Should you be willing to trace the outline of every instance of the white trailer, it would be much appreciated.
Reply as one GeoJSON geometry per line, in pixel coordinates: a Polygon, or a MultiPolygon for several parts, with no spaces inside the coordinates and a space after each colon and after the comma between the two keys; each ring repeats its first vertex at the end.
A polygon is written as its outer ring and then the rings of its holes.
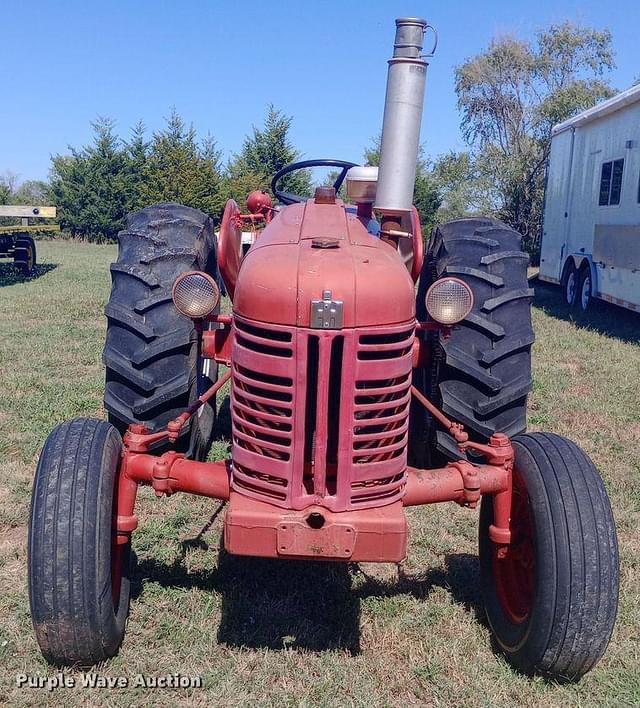
{"type": "Polygon", "coordinates": [[[569,304],[586,310],[593,296],[640,312],[640,84],[554,127],[553,131],[545,197],[544,219],[539,279],[562,285],[564,296],[569,304]]]}

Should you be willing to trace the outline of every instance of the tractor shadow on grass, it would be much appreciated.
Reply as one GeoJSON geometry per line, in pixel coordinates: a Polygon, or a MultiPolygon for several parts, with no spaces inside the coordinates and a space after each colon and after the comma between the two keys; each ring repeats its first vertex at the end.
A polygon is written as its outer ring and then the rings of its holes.
{"type": "MultiPolygon", "coordinates": [[[[487,625],[479,591],[478,556],[467,554],[451,554],[446,557],[444,568],[435,568],[413,575],[405,573],[400,565],[396,580],[383,580],[369,575],[357,564],[284,560],[234,556],[223,550],[221,538],[217,570],[188,572],[182,555],[169,566],[150,559],[139,564],[134,578],[132,598],[142,594],[144,582],[153,581],[168,587],[197,588],[218,593],[222,596],[221,618],[217,635],[219,643],[234,647],[264,648],[272,650],[297,649],[316,651],[344,650],[354,656],[360,653],[360,627],[361,603],[369,598],[385,598],[407,594],[427,603],[434,588],[445,588],[455,601],[473,614],[481,624],[487,625]],[[356,582],[359,575],[365,582],[356,582]]],[[[187,547],[198,547],[215,553],[202,538],[213,517],[200,535],[183,543],[184,554],[187,547]]]]}
{"type": "Polygon", "coordinates": [[[8,286],[17,284],[30,282],[39,278],[58,267],[58,264],[50,263],[38,264],[34,266],[32,273],[28,276],[23,275],[11,262],[2,262],[0,265],[0,287],[8,286]]]}
{"type": "Polygon", "coordinates": [[[360,653],[360,600],[352,588],[352,577],[347,564],[315,561],[296,561],[233,556],[220,550],[219,569],[222,594],[222,617],[218,632],[219,643],[237,647],[267,648],[272,650],[303,649],[315,651],[344,650],[355,656],[360,653]]]}
{"type": "Polygon", "coordinates": [[[466,611],[472,613],[477,621],[486,626],[486,618],[480,590],[480,573],[478,556],[470,554],[446,554],[443,567],[434,567],[419,573],[408,574],[402,566],[398,566],[397,580],[385,580],[367,575],[361,568],[356,568],[366,580],[355,589],[355,594],[361,599],[372,597],[381,598],[403,595],[410,595],[421,601],[428,601],[430,595],[436,587],[445,589],[456,603],[464,607],[466,611]]]}
{"type": "Polygon", "coordinates": [[[563,300],[561,288],[536,280],[533,284],[535,288],[534,306],[554,318],[574,323],[577,328],[588,329],[606,336],[616,338],[629,343],[640,343],[640,314],[631,311],[599,300],[593,300],[587,313],[582,313],[569,307],[563,300]]]}
{"type": "Polygon", "coordinates": [[[195,537],[182,541],[182,553],[169,566],[152,558],[138,562],[132,582],[132,600],[142,595],[146,582],[155,582],[166,587],[196,588],[220,594],[222,599],[221,616],[218,632],[218,641],[229,646],[273,649],[303,649],[316,651],[345,650],[356,656],[360,651],[360,599],[352,589],[353,576],[348,564],[313,561],[300,561],[234,556],[224,550],[222,537],[218,542],[218,569],[189,572],[185,561],[188,548],[215,553],[217,548],[208,544],[204,537],[225,507],[222,503],[195,537]]]}

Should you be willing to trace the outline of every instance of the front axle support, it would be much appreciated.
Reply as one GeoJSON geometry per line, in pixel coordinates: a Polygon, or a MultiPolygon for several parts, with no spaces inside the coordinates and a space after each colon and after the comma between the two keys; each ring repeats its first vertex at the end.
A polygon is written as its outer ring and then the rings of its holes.
{"type": "Polygon", "coordinates": [[[200,462],[187,459],[185,455],[172,450],[157,456],[149,452],[153,444],[163,440],[174,443],[187,420],[230,379],[230,370],[182,414],[168,424],[166,429],[152,433],[142,424],[131,424],[124,437],[124,446],[116,490],[117,507],[113,516],[117,543],[126,544],[138,523],[134,510],[138,485],[150,485],[158,496],[168,496],[181,491],[230,502],[225,521],[225,547],[234,553],[277,557],[288,556],[351,560],[399,561],[405,556],[407,531],[403,507],[451,501],[474,509],[483,494],[494,495],[494,521],[489,528],[489,537],[498,547],[499,557],[503,557],[511,540],[510,523],[514,451],[509,436],[496,432],[485,445],[471,441],[463,426],[450,420],[416,388],[412,386],[412,394],[449,432],[457,442],[462,457],[438,469],[407,468],[404,497],[395,503],[363,509],[351,508],[332,512],[322,506],[322,501],[310,508],[296,511],[246,497],[238,491],[233,491],[231,481],[232,461],[200,462]],[[473,464],[466,457],[466,451],[471,449],[485,457],[486,464],[473,464]]]}

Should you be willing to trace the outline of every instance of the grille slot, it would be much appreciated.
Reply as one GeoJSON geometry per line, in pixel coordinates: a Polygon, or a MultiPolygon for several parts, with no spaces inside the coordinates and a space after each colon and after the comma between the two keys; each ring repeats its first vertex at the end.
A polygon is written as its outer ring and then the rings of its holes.
{"type": "Polygon", "coordinates": [[[263,327],[257,326],[236,318],[234,322],[237,330],[264,339],[281,342],[292,342],[292,336],[291,332],[263,327]]]}
{"type": "Polygon", "coordinates": [[[258,338],[248,337],[238,334],[236,336],[237,342],[246,348],[258,353],[289,358],[292,356],[291,350],[274,346],[267,344],[262,340],[262,341],[258,338]]]}
{"type": "Polygon", "coordinates": [[[333,339],[331,346],[329,377],[329,397],[327,411],[327,431],[328,429],[326,461],[328,467],[337,465],[338,459],[338,449],[340,418],[340,407],[342,380],[342,363],[344,344],[343,336],[338,336],[333,339]]]}
{"type": "Polygon", "coordinates": [[[413,329],[396,332],[379,334],[371,334],[361,335],[359,339],[358,359],[366,361],[372,361],[394,359],[405,356],[410,353],[413,343],[413,329]]]}
{"type": "MultiPolygon", "coordinates": [[[[304,464],[309,470],[313,462],[315,447],[316,417],[317,415],[317,393],[318,377],[319,355],[319,337],[312,335],[308,337],[307,352],[306,380],[307,386],[305,405],[304,459],[304,464]]],[[[306,475],[310,478],[310,473],[306,475]]]]}
{"type": "Polygon", "coordinates": [[[269,474],[256,471],[238,464],[234,464],[234,482],[240,487],[246,490],[263,495],[272,499],[282,501],[286,499],[286,487],[289,485],[286,479],[269,474]]]}

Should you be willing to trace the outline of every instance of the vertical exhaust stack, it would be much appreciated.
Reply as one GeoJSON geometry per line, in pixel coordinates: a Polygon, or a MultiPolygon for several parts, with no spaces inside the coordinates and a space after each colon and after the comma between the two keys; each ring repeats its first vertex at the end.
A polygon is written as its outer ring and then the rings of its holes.
{"type": "Polygon", "coordinates": [[[387,221],[389,230],[410,214],[412,208],[427,68],[428,64],[422,56],[424,37],[428,25],[424,19],[408,17],[396,18],[396,32],[393,57],[389,62],[377,190],[374,208],[383,215],[383,230],[387,221]]]}

